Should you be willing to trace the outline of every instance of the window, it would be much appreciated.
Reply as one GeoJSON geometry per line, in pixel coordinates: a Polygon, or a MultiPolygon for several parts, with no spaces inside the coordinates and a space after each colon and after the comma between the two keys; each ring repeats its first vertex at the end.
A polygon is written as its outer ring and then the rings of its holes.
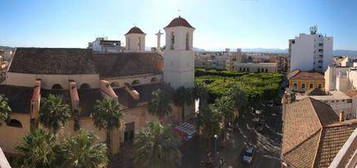
{"type": "Polygon", "coordinates": [[[268,72],[268,69],[265,69],[265,72],[268,72]]]}
{"type": "Polygon", "coordinates": [[[128,38],[127,43],[128,50],[130,50],[130,38],[128,38]]]}
{"type": "Polygon", "coordinates": [[[138,49],[141,50],[141,39],[142,38],[138,37],[138,49]]]}
{"type": "Polygon", "coordinates": [[[132,83],[132,85],[136,85],[140,84],[140,81],[138,80],[134,80],[132,83]]]}
{"type": "Polygon", "coordinates": [[[323,49],[320,49],[317,51],[322,52],[323,52],[323,49]]]}
{"type": "Polygon", "coordinates": [[[175,40],[174,32],[171,32],[171,44],[170,49],[173,50],[174,50],[174,46],[175,40]]]}
{"type": "Polygon", "coordinates": [[[54,84],[52,87],[52,89],[54,89],[58,90],[63,89],[61,85],[59,84],[54,84]]]}
{"type": "Polygon", "coordinates": [[[190,45],[189,42],[190,44],[189,34],[187,31],[186,36],[186,50],[190,50],[190,45]]]}
{"type": "Polygon", "coordinates": [[[294,88],[292,89],[297,89],[297,83],[294,83],[294,88]]]}
{"type": "Polygon", "coordinates": [[[151,77],[151,82],[157,82],[159,80],[155,77],[153,77],[152,79],[151,77]]]}
{"type": "Polygon", "coordinates": [[[80,89],[90,89],[90,88],[89,84],[85,83],[83,83],[80,87],[80,89]]]}
{"type": "Polygon", "coordinates": [[[20,121],[19,121],[15,119],[12,119],[6,124],[11,127],[15,127],[22,128],[23,127],[20,121]]]}
{"type": "Polygon", "coordinates": [[[305,84],[302,84],[302,89],[306,88],[305,87],[305,84]]]}
{"type": "Polygon", "coordinates": [[[118,82],[113,82],[109,85],[113,88],[116,88],[120,86],[118,82]]]}
{"type": "Polygon", "coordinates": [[[340,100],[336,100],[336,103],[340,102],[338,101],[340,100]]]}
{"type": "Polygon", "coordinates": [[[323,46],[323,43],[319,43],[319,46],[323,46]]]}
{"type": "Polygon", "coordinates": [[[347,103],[352,103],[352,99],[347,99],[347,103]]]}
{"type": "Polygon", "coordinates": [[[310,84],[310,88],[313,88],[313,84],[310,84]]]}
{"type": "Polygon", "coordinates": [[[321,90],[322,86],[321,84],[320,84],[318,84],[318,88],[320,88],[321,90]]]}

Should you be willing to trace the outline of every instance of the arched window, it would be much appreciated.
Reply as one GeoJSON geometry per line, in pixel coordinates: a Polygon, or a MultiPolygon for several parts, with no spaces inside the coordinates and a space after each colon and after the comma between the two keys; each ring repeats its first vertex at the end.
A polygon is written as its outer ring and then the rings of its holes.
{"type": "Polygon", "coordinates": [[[258,74],[260,72],[260,68],[258,68],[257,70],[258,74]]]}
{"type": "Polygon", "coordinates": [[[268,69],[265,69],[265,72],[268,72],[268,69]]]}
{"type": "Polygon", "coordinates": [[[127,45],[129,51],[130,49],[130,38],[127,39],[127,45]]]}
{"type": "Polygon", "coordinates": [[[292,88],[296,90],[297,88],[297,83],[296,84],[295,82],[293,87],[295,88],[292,88]]]}
{"type": "Polygon", "coordinates": [[[63,89],[61,85],[59,84],[54,84],[52,87],[52,89],[57,89],[55,90],[63,89]]]}
{"type": "Polygon", "coordinates": [[[140,81],[138,80],[134,80],[132,83],[132,85],[136,85],[140,84],[140,81]]]}
{"type": "Polygon", "coordinates": [[[113,88],[116,88],[120,86],[118,82],[113,82],[109,85],[113,88]]]}
{"type": "Polygon", "coordinates": [[[141,50],[141,44],[142,42],[140,37],[138,37],[138,49],[141,50]]]}
{"type": "Polygon", "coordinates": [[[15,127],[22,128],[23,127],[20,121],[19,121],[15,119],[12,119],[6,124],[11,127],[15,127]]]}
{"type": "Polygon", "coordinates": [[[171,32],[171,44],[170,49],[173,50],[174,50],[175,37],[174,32],[171,32]]]}
{"type": "Polygon", "coordinates": [[[313,84],[310,84],[310,88],[313,88],[313,84]]]}
{"type": "Polygon", "coordinates": [[[305,89],[305,84],[302,84],[302,89],[305,89]]]}
{"type": "Polygon", "coordinates": [[[83,83],[80,87],[80,89],[90,89],[90,85],[86,83],[83,83]]]}
{"type": "Polygon", "coordinates": [[[155,77],[153,77],[152,79],[151,77],[151,82],[157,82],[159,80],[155,77]]]}
{"type": "Polygon", "coordinates": [[[189,37],[190,39],[189,34],[187,31],[186,36],[186,50],[190,50],[190,43],[189,45],[190,41],[189,37]]]}

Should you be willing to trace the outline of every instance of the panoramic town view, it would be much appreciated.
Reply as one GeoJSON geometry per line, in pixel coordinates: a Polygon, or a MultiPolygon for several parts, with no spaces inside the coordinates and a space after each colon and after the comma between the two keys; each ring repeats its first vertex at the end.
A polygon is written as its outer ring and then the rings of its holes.
{"type": "Polygon", "coordinates": [[[343,1],[331,0],[226,0],[214,1],[192,0],[139,0],[135,1],[115,0],[96,1],[92,0],[30,0],[24,1],[0,0],[0,168],[357,168],[357,27],[356,12],[357,2],[350,0],[343,1]]]}

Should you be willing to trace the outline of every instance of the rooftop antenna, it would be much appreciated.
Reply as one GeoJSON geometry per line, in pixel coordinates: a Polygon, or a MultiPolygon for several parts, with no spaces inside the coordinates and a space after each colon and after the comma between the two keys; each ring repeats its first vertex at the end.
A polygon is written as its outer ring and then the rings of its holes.
{"type": "Polygon", "coordinates": [[[312,26],[310,28],[310,34],[312,35],[316,34],[318,30],[318,26],[316,25],[312,26]]]}

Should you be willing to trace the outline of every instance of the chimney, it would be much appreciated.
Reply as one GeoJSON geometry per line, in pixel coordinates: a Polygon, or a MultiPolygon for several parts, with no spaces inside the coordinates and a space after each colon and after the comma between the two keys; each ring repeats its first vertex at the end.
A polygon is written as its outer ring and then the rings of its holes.
{"type": "Polygon", "coordinates": [[[339,113],[339,121],[342,122],[344,121],[344,111],[343,111],[339,113]]]}

